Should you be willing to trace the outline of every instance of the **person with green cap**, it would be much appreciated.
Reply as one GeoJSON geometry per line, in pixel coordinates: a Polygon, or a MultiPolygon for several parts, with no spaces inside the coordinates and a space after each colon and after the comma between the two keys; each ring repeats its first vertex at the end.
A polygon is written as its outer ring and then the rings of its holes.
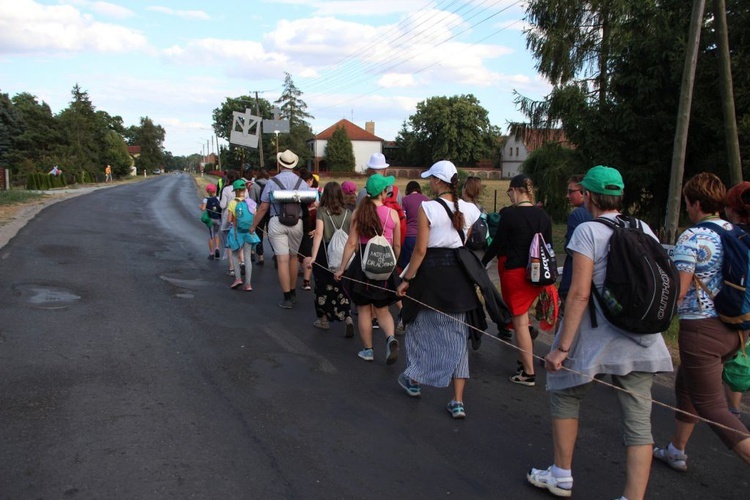
{"type": "Polygon", "coordinates": [[[372,334],[372,306],[380,327],[386,338],[386,364],[391,365],[398,359],[399,343],[394,336],[395,330],[394,320],[389,310],[390,305],[396,303],[399,299],[394,292],[396,288],[396,279],[393,273],[385,280],[371,280],[365,275],[361,265],[361,249],[376,235],[383,235],[391,245],[397,260],[400,252],[400,225],[398,213],[383,203],[389,186],[393,185],[396,179],[392,176],[385,177],[379,174],[374,174],[368,178],[366,185],[367,195],[359,204],[352,217],[352,221],[340,268],[334,274],[335,280],[341,280],[346,271],[344,286],[358,310],[358,327],[364,348],[357,355],[365,361],[374,361],[372,334]],[[356,256],[345,271],[345,267],[352,255],[356,256]]]}
{"type": "MultiPolygon", "coordinates": [[[[579,428],[579,413],[582,400],[595,384],[595,379],[609,374],[614,385],[622,389],[615,392],[620,408],[623,442],[626,447],[625,484],[621,499],[640,500],[644,498],[651,469],[653,441],[651,430],[651,389],[656,372],[672,372],[671,356],[660,333],[635,335],[611,324],[598,306],[589,311],[592,287],[602,290],[607,270],[610,239],[614,231],[609,225],[594,220],[580,224],[575,230],[567,249],[573,259],[572,279],[560,328],[545,359],[552,420],[554,464],[545,469],[530,469],[526,479],[535,486],[548,490],[556,496],[571,497],[573,484],[572,459],[579,428]],[[596,315],[596,327],[592,327],[592,314],[596,315]]],[[[614,222],[622,207],[624,184],[620,173],[612,167],[596,166],[589,170],[580,184],[583,188],[584,205],[594,218],[605,218],[614,222]]],[[[643,231],[650,237],[657,239],[649,226],[642,222],[643,231]]]]}
{"type": "Polygon", "coordinates": [[[244,291],[252,291],[251,281],[252,275],[252,263],[251,256],[253,246],[260,242],[259,237],[250,231],[239,226],[238,222],[240,205],[242,210],[249,214],[249,220],[251,224],[256,210],[256,203],[251,199],[246,199],[247,186],[245,179],[240,179],[233,182],[232,186],[235,196],[228,205],[230,230],[227,239],[227,247],[233,255],[234,271],[235,279],[231,286],[232,290],[242,286],[244,291]],[[245,269],[243,286],[241,264],[244,264],[245,269]]]}

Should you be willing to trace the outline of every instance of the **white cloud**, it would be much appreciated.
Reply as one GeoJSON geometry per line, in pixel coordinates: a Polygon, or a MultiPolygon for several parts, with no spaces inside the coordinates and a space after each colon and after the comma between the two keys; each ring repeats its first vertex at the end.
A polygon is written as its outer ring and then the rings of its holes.
{"type": "Polygon", "coordinates": [[[188,20],[210,20],[210,16],[205,11],[199,10],[177,10],[161,6],[149,6],[147,10],[181,18],[188,20]]]}
{"type": "Polygon", "coordinates": [[[415,78],[412,74],[398,73],[386,73],[377,82],[378,87],[385,88],[394,88],[398,87],[402,88],[407,87],[414,87],[418,84],[415,78]]]}
{"type": "Polygon", "coordinates": [[[125,7],[107,2],[98,1],[92,3],[91,8],[93,11],[104,16],[120,19],[124,19],[132,17],[135,15],[133,11],[125,7]]]}
{"type": "Polygon", "coordinates": [[[91,15],[82,13],[74,7],[69,5],[51,6],[43,5],[31,0],[16,0],[3,6],[0,18],[0,53],[6,54],[72,52],[92,51],[97,52],[124,52],[145,50],[148,44],[145,36],[139,32],[117,25],[95,21],[91,15]]]}
{"type": "Polygon", "coordinates": [[[163,51],[164,58],[171,63],[194,66],[204,66],[207,72],[212,72],[214,66],[219,66],[223,69],[217,71],[235,77],[242,77],[251,76],[255,78],[283,78],[283,71],[288,62],[287,56],[276,52],[267,52],[259,42],[240,40],[222,40],[210,38],[191,41],[185,46],[173,46],[163,51]]]}

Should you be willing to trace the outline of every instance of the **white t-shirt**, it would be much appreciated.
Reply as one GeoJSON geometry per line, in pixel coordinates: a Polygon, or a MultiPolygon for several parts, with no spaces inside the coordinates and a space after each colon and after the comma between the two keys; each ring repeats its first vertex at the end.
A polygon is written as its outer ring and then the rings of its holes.
{"type": "MultiPolygon", "coordinates": [[[[435,200],[423,201],[421,205],[430,223],[430,229],[427,248],[457,248],[463,246],[459,235],[453,226],[452,222],[441,203],[435,200]]],[[[459,210],[464,214],[464,235],[466,235],[469,229],[481,214],[479,210],[474,204],[459,200],[459,210]]],[[[452,201],[444,200],[452,213],[454,210],[454,205],[452,201]]]]}

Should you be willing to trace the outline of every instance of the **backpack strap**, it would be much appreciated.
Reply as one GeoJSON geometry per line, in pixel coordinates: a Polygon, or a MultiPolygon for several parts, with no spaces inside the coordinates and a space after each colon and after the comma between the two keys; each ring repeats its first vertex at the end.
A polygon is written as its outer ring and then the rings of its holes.
{"type": "MultiPolygon", "coordinates": [[[[444,208],[449,217],[449,220],[451,220],[451,226],[453,227],[452,223],[453,219],[453,213],[448,206],[446,201],[443,199],[439,197],[435,198],[444,208]]],[[[463,232],[456,229],[458,233],[462,243],[462,245],[465,245],[465,236],[463,232]]]]}

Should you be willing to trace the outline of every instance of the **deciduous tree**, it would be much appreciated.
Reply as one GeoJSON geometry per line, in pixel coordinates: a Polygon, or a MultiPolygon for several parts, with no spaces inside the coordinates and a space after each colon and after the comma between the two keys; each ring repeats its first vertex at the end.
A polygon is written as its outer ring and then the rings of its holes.
{"type": "Polygon", "coordinates": [[[432,97],[417,104],[416,113],[410,116],[397,137],[397,143],[406,148],[408,161],[415,165],[427,166],[437,160],[448,159],[460,166],[473,166],[480,160],[491,157],[496,140],[496,130],[491,126],[487,111],[472,94],[448,97],[432,97]]]}

